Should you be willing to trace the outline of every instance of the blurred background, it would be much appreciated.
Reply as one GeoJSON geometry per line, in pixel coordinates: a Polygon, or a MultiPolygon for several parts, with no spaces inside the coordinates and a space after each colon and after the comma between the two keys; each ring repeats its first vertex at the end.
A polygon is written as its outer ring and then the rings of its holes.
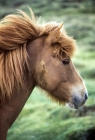
{"type": "Polygon", "coordinates": [[[3,18],[5,15],[16,12],[16,9],[21,9],[29,13],[27,5],[28,5],[32,8],[34,12],[37,17],[41,16],[46,22],[54,20],[58,22],[63,21],[65,28],[69,35],[74,37],[77,41],[79,47],[77,52],[73,59],[74,65],[75,63],[76,68],[83,78],[86,84],[88,90],[89,96],[88,100],[84,106],[77,110],[73,110],[68,108],[69,107],[60,106],[50,100],[45,96],[44,92],[39,89],[35,88],[21,113],[18,118],[12,126],[9,131],[7,140],[95,140],[95,0],[0,0],[0,18],[3,18]]]}

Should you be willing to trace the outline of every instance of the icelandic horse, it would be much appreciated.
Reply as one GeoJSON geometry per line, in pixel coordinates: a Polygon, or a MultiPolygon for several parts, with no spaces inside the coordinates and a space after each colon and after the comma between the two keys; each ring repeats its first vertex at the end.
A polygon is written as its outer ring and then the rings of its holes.
{"type": "Polygon", "coordinates": [[[16,14],[12,14],[8,15],[0,21],[0,140],[6,140],[7,131],[12,124],[20,113],[23,107],[30,95],[32,91],[36,86],[40,87],[45,90],[50,97],[61,104],[66,103],[72,108],[76,109],[83,105],[88,97],[88,94],[84,82],[81,77],[76,70],[72,62],[71,58],[75,52],[76,46],[76,41],[72,37],[68,36],[64,28],[62,28],[63,23],[50,22],[41,24],[37,21],[31,9],[30,9],[32,17],[30,17],[24,12],[20,10],[16,14]]]}

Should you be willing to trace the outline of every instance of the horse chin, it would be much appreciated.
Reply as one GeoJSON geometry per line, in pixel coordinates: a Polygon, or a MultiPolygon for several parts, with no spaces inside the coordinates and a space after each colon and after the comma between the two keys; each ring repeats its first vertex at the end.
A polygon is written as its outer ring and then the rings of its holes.
{"type": "Polygon", "coordinates": [[[73,109],[78,109],[80,107],[70,102],[66,104],[67,106],[73,109]]]}
{"type": "Polygon", "coordinates": [[[44,94],[45,93],[49,99],[56,103],[59,103],[57,104],[65,106],[66,105],[68,101],[65,99],[60,98],[57,96],[55,95],[57,94],[53,94],[56,92],[47,92],[49,91],[42,89],[44,88],[38,87],[41,91],[42,93],[42,90],[44,94]]]}
{"type": "Polygon", "coordinates": [[[59,103],[57,104],[65,106],[67,102],[65,100],[61,100],[63,99],[57,97],[50,93],[46,91],[45,92],[46,94],[49,98],[51,100],[54,102],[59,103]]]}
{"type": "Polygon", "coordinates": [[[49,98],[53,101],[59,104],[60,105],[66,106],[64,105],[66,105],[66,101],[62,100],[61,100],[58,98],[54,96],[49,95],[49,98]]]}

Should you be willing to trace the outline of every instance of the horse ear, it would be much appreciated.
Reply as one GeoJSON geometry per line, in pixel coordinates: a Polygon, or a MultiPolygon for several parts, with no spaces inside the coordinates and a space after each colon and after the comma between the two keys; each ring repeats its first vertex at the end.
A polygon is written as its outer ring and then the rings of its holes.
{"type": "Polygon", "coordinates": [[[47,40],[49,41],[47,42],[53,43],[57,42],[60,36],[61,32],[60,31],[63,25],[63,22],[59,24],[60,25],[56,27],[49,35],[47,40]]]}

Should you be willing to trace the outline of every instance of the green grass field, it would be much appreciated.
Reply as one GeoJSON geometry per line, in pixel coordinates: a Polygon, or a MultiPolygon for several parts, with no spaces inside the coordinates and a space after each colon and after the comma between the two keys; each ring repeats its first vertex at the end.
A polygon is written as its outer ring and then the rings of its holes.
{"type": "MultiPolygon", "coordinates": [[[[85,13],[85,14],[79,11],[84,7],[80,4],[80,9],[71,8],[65,9],[65,10],[61,8],[62,9],[57,10],[58,6],[57,2],[51,4],[53,8],[48,9],[50,6],[42,6],[41,4],[40,2],[36,3],[34,1],[33,5],[31,2],[29,6],[33,7],[33,9],[37,15],[41,15],[45,20],[45,21],[49,21],[54,20],[59,22],[63,21],[65,29],[66,29],[69,35],[74,37],[77,41],[78,47],[76,54],[72,59],[74,63],[76,68],[83,78],[87,87],[89,95],[89,97],[85,105],[79,109],[77,110],[73,110],[69,108],[66,106],[60,106],[57,104],[48,99],[47,97],[41,89],[35,88],[21,113],[17,119],[8,132],[8,136],[7,140],[94,140],[95,138],[95,14],[89,13],[85,13]]],[[[7,12],[11,13],[10,12],[14,11],[11,3],[11,5],[5,13],[4,8],[6,9],[6,7],[1,7],[1,17],[7,12]]],[[[19,9],[23,9],[28,12],[28,9],[25,3],[20,6],[16,8],[19,9]]],[[[46,3],[48,2],[44,1],[44,5],[48,4],[46,3]]]]}

